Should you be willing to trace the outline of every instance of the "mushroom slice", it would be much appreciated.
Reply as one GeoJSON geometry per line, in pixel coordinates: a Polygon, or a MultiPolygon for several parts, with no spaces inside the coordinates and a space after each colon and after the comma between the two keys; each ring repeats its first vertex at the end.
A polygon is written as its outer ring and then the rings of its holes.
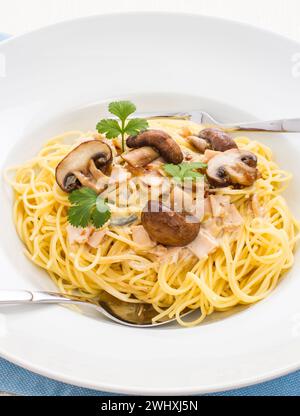
{"type": "Polygon", "coordinates": [[[141,220],[142,224],[148,233],[152,240],[167,246],[185,246],[195,239],[199,232],[200,228],[200,224],[199,220],[187,213],[181,213],[173,211],[158,201],[149,200],[144,209],[141,216],[141,220]]]}
{"type": "Polygon", "coordinates": [[[198,137],[206,141],[208,145],[207,147],[211,148],[213,150],[224,152],[224,151],[235,148],[239,148],[235,142],[232,137],[225,132],[219,129],[215,128],[207,128],[205,129],[200,131],[198,135],[198,137]]]}
{"type": "Polygon", "coordinates": [[[257,157],[251,152],[244,150],[234,149],[230,149],[216,156],[209,161],[206,173],[209,183],[216,187],[225,187],[230,185],[251,186],[258,177],[257,162],[257,157]]]}
{"type": "Polygon", "coordinates": [[[188,136],[187,138],[188,142],[194,146],[200,153],[204,153],[206,149],[210,147],[210,145],[207,140],[204,139],[196,136],[188,136]]]}
{"type": "Polygon", "coordinates": [[[94,180],[98,180],[107,173],[112,162],[112,152],[110,147],[106,144],[98,140],[90,140],[82,143],[70,152],[56,167],[56,180],[61,189],[66,192],[70,192],[81,187],[82,185],[87,186],[92,185],[89,187],[95,188],[94,180]]]}
{"type": "Polygon", "coordinates": [[[132,136],[128,137],[127,142],[127,146],[131,148],[140,148],[144,146],[149,146],[153,148],[169,163],[178,164],[183,161],[183,154],[181,150],[179,145],[173,140],[171,136],[165,132],[161,130],[156,130],[147,130],[138,134],[137,136],[132,136]]]}
{"type": "Polygon", "coordinates": [[[127,153],[121,155],[122,158],[128,163],[135,168],[138,168],[143,167],[147,165],[154,160],[158,158],[159,158],[159,154],[154,148],[147,146],[143,146],[127,153]]]}

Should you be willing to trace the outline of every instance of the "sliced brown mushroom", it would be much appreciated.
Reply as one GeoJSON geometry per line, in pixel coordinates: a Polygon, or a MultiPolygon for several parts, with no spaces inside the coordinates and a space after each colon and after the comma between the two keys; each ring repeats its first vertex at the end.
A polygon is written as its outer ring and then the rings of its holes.
{"type": "Polygon", "coordinates": [[[200,153],[204,153],[206,149],[210,147],[209,143],[206,140],[196,136],[188,136],[187,138],[188,142],[194,146],[200,153]]]}
{"type": "Polygon", "coordinates": [[[122,154],[121,157],[128,163],[135,168],[138,168],[143,167],[147,165],[159,157],[159,153],[153,148],[148,146],[143,146],[143,147],[135,149],[127,153],[122,154]]]}
{"type": "Polygon", "coordinates": [[[131,148],[140,148],[145,146],[149,146],[153,148],[169,163],[178,164],[183,161],[183,154],[181,150],[179,145],[173,140],[171,136],[165,132],[160,130],[156,130],[147,130],[138,134],[137,136],[132,136],[128,137],[127,142],[127,146],[131,148]]]}
{"type": "Polygon", "coordinates": [[[177,212],[173,211],[158,201],[149,200],[144,209],[141,216],[142,224],[151,238],[155,241],[167,246],[185,246],[195,239],[199,232],[200,228],[200,223],[196,218],[192,218],[190,214],[177,212]]]}
{"type": "Polygon", "coordinates": [[[97,181],[100,182],[101,178],[106,178],[106,175],[109,171],[112,161],[112,152],[110,147],[106,144],[98,140],[91,140],[82,143],[70,152],[56,167],[56,180],[61,189],[66,192],[70,192],[83,186],[87,186],[99,192],[101,191],[101,185],[97,186],[97,181]]]}
{"type": "Polygon", "coordinates": [[[207,128],[205,129],[200,131],[198,135],[201,139],[205,140],[208,144],[208,148],[218,151],[224,151],[238,147],[232,137],[225,132],[219,129],[215,128],[207,128]]]}
{"type": "Polygon", "coordinates": [[[231,149],[217,155],[209,160],[206,173],[209,183],[216,187],[225,187],[230,185],[251,186],[258,177],[257,162],[257,157],[251,152],[245,150],[231,149]]]}

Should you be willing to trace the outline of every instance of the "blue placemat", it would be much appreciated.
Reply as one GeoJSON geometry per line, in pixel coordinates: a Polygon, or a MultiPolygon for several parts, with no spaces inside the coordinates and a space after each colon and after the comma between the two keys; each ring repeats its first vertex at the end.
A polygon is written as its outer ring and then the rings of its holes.
{"type": "MultiPolygon", "coordinates": [[[[89,389],[82,388],[59,382],[53,380],[36,374],[15,365],[5,360],[0,358],[0,391],[24,395],[47,396],[93,396],[114,395],[89,389]]],[[[219,393],[211,394],[218,396],[278,396],[282,395],[287,396],[300,396],[300,370],[287,376],[268,382],[245,388],[219,393]]],[[[0,41],[9,37],[7,34],[0,34],[0,41]]]]}

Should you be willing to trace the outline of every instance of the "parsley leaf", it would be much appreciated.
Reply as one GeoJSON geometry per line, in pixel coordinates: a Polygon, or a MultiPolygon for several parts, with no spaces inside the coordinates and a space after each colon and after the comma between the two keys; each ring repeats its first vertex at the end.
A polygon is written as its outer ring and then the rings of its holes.
{"type": "Polygon", "coordinates": [[[176,177],[180,177],[181,173],[181,170],[179,165],[171,164],[164,164],[163,168],[165,172],[171,176],[176,177]]]}
{"type": "Polygon", "coordinates": [[[98,132],[101,133],[105,133],[107,138],[110,139],[117,137],[118,135],[122,133],[122,131],[117,120],[109,119],[102,119],[97,125],[96,127],[98,132]]]}
{"type": "Polygon", "coordinates": [[[91,209],[88,205],[76,205],[71,207],[70,207],[68,211],[68,220],[70,224],[76,227],[80,227],[84,228],[88,226],[90,217],[90,213],[91,209]]]}
{"type": "Polygon", "coordinates": [[[165,164],[163,167],[164,171],[178,181],[182,181],[185,179],[196,179],[202,177],[204,175],[194,169],[203,169],[207,167],[207,165],[201,162],[193,162],[189,163],[185,162],[182,163],[177,165],[173,164],[165,164]]]}
{"type": "Polygon", "coordinates": [[[128,116],[132,114],[136,111],[136,107],[132,102],[128,101],[119,101],[117,102],[113,102],[109,104],[109,112],[117,116],[120,120],[124,122],[127,118],[128,116]]]}
{"type": "Polygon", "coordinates": [[[68,195],[69,202],[73,205],[86,204],[94,204],[95,201],[97,197],[97,193],[94,190],[87,187],[82,187],[76,190],[75,190],[68,195]]]}
{"type": "Polygon", "coordinates": [[[105,212],[101,212],[96,209],[93,210],[90,221],[96,228],[100,228],[103,225],[110,219],[111,215],[111,213],[108,206],[105,204],[107,208],[105,212]]]}
{"type": "Polygon", "coordinates": [[[70,224],[76,227],[80,227],[84,228],[91,224],[98,228],[105,224],[108,220],[110,218],[111,214],[109,207],[104,200],[93,190],[87,187],[82,187],[81,189],[75,190],[69,194],[69,199],[71,206],[68,211],[68,220],[70,224]]]}
{"type": "Polygon", "coordinates": [[[183,179],[196,179],[200,177],[204,177],[202,176],[204,175],[196,171],[189,171],[187,172],[186,172],[183,179]]]}
{"type": "Polygon", "coordinates": [[[138,118],[134,118],[136,119],[132,119],[127,123],[126,128],[126,133],[129,135],[133,136],[137,135],[140,131],[146,130],[148,126],[148,123],[146,119],[138,118]]]}
{"type": "Polygon", "coordinates": [[[109,112],[118,117],[120,121],[113,119],[103,119],[98,123],[96,127],[98,132],[105,134],[108,139],[112,139],[121,135],[122,139],[122,151],[125,152],[125,134],[130,135],[136,135],[140,132],[148,128],[148,123],[146,119],[139,118],[131,119],[126,123],[128,117],[136,111],[136,106],[132,102],[128,101],[119,101],[117,102],[113,102],[109,104],[109,112]]]}

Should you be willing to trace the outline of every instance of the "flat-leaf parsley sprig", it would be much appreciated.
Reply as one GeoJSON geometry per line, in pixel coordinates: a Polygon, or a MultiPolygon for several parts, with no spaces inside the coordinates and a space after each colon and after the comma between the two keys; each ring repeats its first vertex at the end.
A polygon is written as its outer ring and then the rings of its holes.
{"type": "Polygon", "coordinates": [[[70,224],[76,227],[80,227],[84,228],[89,225],[93,225],[94,227],[99,228],[103,225],[110,219],[111,215],[110,209],[103,198],[98,195],[95,191],[87,187],[82,187],[81,189],[75,190],[69,194],[69,199],[71,206],[68,211],[68,220],[70,224]]]}
{"type": "Polygon", "coordinates": [[[110,118],[103,119],[98,123],[96,127],[98,132],[105,134],[108,139],[112,139],[121,135],[122,139],[122,151],[125,152],[125,134],[133,136],[137,135],[140,132],[148,128],[148,123],[146,119],[140,118],[134,118],[127,120],[130,115],[136,111],[136,106],[132,102],[128,101],[119,101],[115,102],[111,102],[108,108],[110,113],[114,115],[120,119],[118,120],[110,118]]]}
{"type": "Polygon", "coordinates": [[[203,174],[197,171],[197,169],[203,169],[207,167],[207,164],[205,164],[201,162],[194,162],[186,163],[188,162],[184,162],[180,164],[164,164],[163,168],[166,173],[173,177],[176,181],[181,182],[185,180],[186,179],[195,179],[203,177],[203,174]]]}

